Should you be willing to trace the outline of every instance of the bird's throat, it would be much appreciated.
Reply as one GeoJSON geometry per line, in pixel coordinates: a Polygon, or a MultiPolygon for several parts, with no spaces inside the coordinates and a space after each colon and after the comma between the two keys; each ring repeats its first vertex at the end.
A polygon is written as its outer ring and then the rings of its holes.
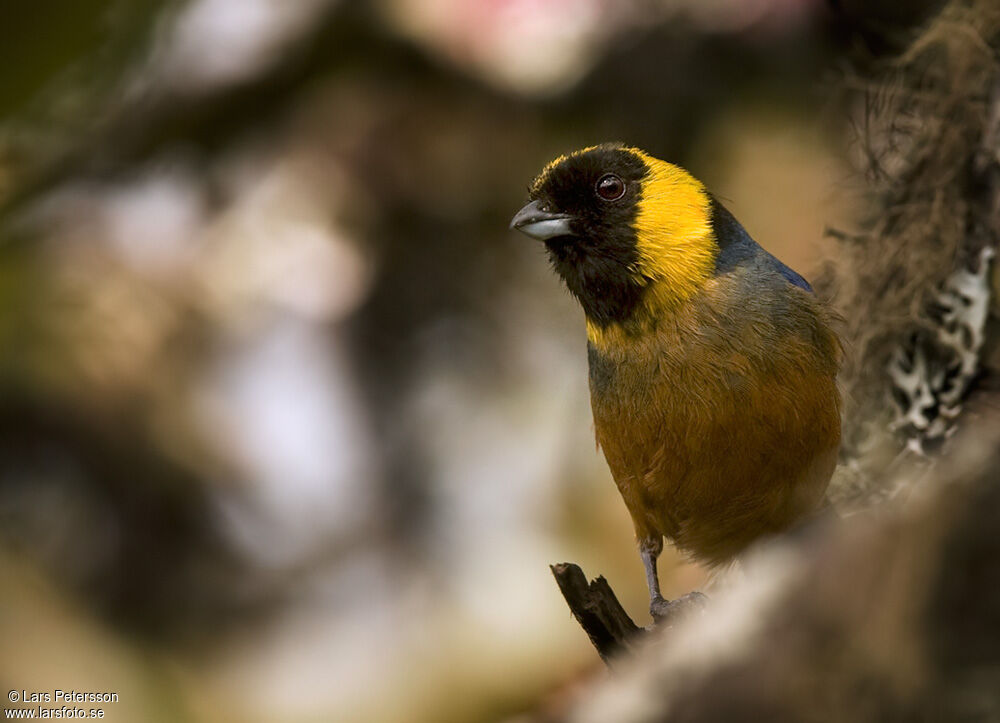
{"type": "Polygon", "coordinates": [[[600,351],[629,344],[665,325],[670,326],[679,318],[684,316],[698,295],[702,294],[710,283],[705,281],[697,284],[674,285],[664,280],[651,281],[637,295],[637,301],[631,308],[628,315],[606,322],[593,317],[584,305],[588,343],[600,351]]]}

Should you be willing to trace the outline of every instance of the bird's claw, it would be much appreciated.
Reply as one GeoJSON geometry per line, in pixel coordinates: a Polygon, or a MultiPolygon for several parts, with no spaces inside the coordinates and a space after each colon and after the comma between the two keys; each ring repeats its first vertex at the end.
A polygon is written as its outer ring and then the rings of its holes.
{"type": "Polygon", "coordinates": [[[680,619],[685,618],[692,614],[703,614],[708,601],[708,597],[699,592],[692,592],[673,600],[666,600],[660,596],[653,598],[650,603],[650,612],[656,625],[668,624],[672,625],[680,619]]]}

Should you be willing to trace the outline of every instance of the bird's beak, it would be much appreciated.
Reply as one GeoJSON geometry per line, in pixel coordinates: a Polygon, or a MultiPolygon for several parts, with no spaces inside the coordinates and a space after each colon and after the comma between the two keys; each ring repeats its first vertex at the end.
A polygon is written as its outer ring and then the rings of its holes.
{"type": "Polygon", "coordinates": [[[559,236],[571,235],[570,224],[572,217],[566,214],[553,213],[543,209],[541,201],[532,201],[523,207],[514,217],[511,222],[510,227],[538,240],[545,240],[559,236]]]}

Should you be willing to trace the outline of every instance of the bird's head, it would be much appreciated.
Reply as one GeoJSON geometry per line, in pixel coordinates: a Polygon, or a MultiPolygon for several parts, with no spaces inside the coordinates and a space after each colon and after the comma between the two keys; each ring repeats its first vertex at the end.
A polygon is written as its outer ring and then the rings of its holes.
{"type": "Polygon", "coordinates": [[[641,324],[686,301],[711,277],[716,250],[711,221],[711,200],[703,185],[680,167],[659,160],[637,149],[617,144],[604,144],[577,151],[550,162],[530,186],[529,202],[515,216],[510,226],[544,242],[556,270],[584,308],[591,336],[613,325],[641,324]]]}

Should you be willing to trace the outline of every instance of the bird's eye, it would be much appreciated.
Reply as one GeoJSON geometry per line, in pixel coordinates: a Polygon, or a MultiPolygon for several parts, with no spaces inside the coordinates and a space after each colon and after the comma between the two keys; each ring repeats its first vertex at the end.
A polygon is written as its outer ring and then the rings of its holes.
{"type": "Polygon", "coordinates": [[[625,193],[626,187],[624,181],[616,175],[612,174],[605,174],[599,179],[595,185],[595,190],[598,196],[607,201],[612,201],[620,199],[625,193]]]}

